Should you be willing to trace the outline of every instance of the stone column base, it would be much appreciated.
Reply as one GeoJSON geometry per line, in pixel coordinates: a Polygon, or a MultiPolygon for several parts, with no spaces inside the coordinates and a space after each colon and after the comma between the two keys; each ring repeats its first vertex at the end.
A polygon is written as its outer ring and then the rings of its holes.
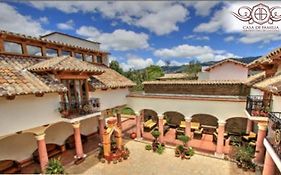
{"type": "Polygon", "coordinates": [[[76,155],[73,157],[76,159],[86,158],[88,156],[86,154],[82,154],[84,155],[79,157],[76,155]]]}

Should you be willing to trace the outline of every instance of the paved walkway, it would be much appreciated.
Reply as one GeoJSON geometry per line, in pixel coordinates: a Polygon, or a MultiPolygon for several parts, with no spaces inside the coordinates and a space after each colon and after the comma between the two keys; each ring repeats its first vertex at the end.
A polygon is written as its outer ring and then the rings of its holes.
{"type": "Polygon", "coordinates": [[[214,158],[198,155],[193,156],[190,160],[182,160],[179,158],[174,157],[174,149],[166,148],[165,152],[161,155],[154,153],[145,150],[145,145],[146,144],[134,141],[129,141],[126,145],[131,152],[129,159],[115,164],[100,163],[94,155],[89,156],[83,163],[77,166],[72,166],[67,169],[67,173],[72,174],[78,174],[106,175],[113,175],[111,174],[120,175],[180,175],[184,174],[193,175],[252,175],[255,173],[248,172],[244,172],[240,169],[237,168],[236,164],[231,162],[214,158]]]}

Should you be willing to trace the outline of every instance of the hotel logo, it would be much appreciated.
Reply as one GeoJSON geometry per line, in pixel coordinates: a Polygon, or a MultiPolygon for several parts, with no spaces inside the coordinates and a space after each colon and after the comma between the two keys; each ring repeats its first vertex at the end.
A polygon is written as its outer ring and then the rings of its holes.
{"type": "Polygon", "coordinates": [[[250,31],[278,31],[279,29],[278,25],[273,25],[275,21],[276,22],[281,21],[281,7],[279,6],[270,7],[262,3],[260,3],[252,7],[247,6],[243,6],[238,9],[237,12],[232,12],[232,15],[241,21],[246,22],[250,25],[246,26],[243,26],[243,30],[250,31]]]}

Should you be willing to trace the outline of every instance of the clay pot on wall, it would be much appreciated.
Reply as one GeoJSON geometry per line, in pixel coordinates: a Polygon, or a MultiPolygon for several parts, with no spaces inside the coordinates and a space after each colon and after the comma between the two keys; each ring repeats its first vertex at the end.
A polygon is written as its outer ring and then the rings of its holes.
{"type": "Polygon", "coordinates": [[[135,132],[132,132],[130,135],[131,140],[132,139],[135,139],[137,136],[135,132]]]}

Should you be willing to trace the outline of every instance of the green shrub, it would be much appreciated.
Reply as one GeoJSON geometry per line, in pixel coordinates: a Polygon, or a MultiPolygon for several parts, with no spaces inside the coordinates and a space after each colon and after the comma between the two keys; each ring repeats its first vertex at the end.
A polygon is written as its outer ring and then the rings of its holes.
{"type": "Polygon", "coordinates": [[[191,156],[193,156],[195,153],[193,148],[191,147],[190,146],[186,152],[186,155],[191,156]]]}
{"type": "Polygon", "coordinates": [[[152,149],[152,145],[148,144],[145,146],[146,151],[147,150],[151,150],[152,149]]]}
{"type": "Polygon", "coordinates": [[[65,174],[65,172],[64,168],[61,163],[60,160],[56,159],[50,159],[46,169],[46,174],[65,174]]]}
{"type": "Polygon", "coordinates": [[[157,130],[153,130],[151,133],[154,138],[156,139],[160,136],[161,132],[157,130]]]}
{"type": "Polygon", "coordinates": [[[162,154],[164,151],[165,147],[160,144],[159,144],[156,151],[158,154],[162,154]]]}
{"type": "Polygon", "coordinates": [[[190,139],[189,137],[184,135],[180,135],[179,137],[178,135],[178,139],[183,142],[184,146],[190,139]]]}
{"type": "Polygon", "coordinates": [[[178,149],[181,154],[184,150],[185,149],[183,145],[178,145],[177,147],[177,151],[178,149]]]}

